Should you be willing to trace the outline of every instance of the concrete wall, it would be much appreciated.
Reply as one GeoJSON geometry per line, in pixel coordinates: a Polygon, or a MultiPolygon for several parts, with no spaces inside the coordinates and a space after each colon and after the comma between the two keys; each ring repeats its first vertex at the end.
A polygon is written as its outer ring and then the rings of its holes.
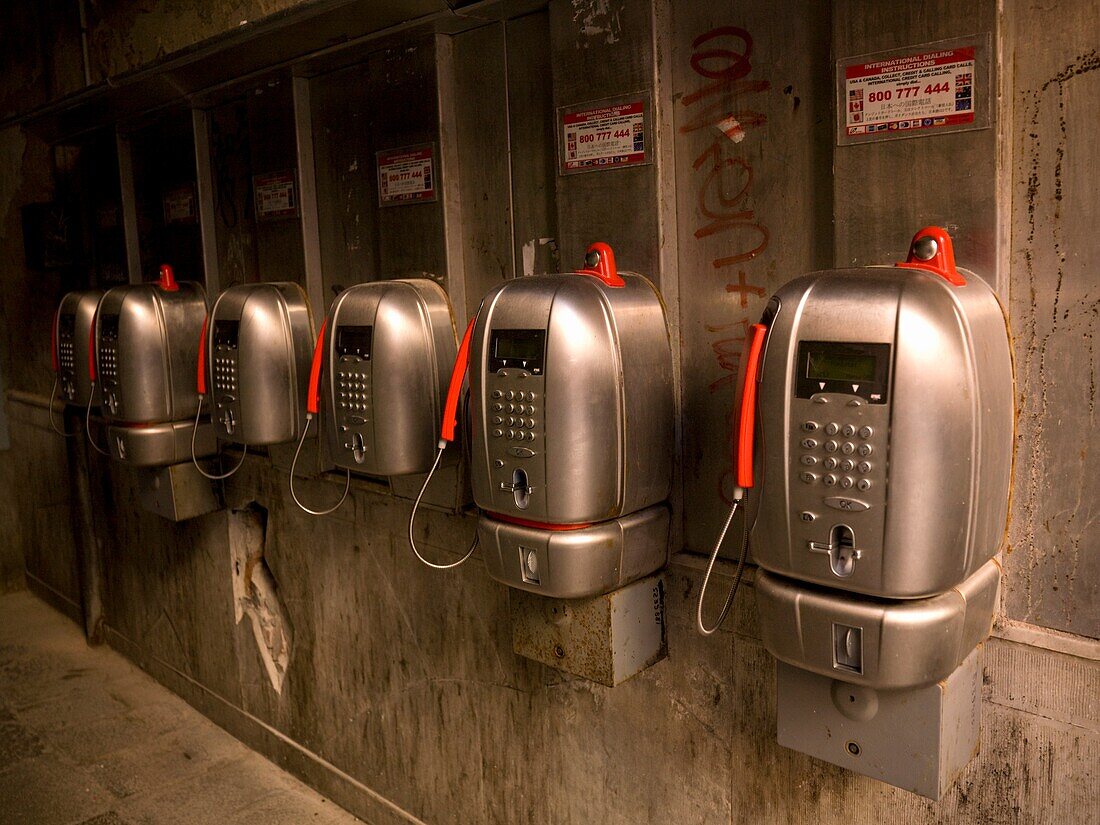
{"type": "MultiPolygon", "coordinates": [[[[288,499],[285,474],[264,457],[251,457],[224,489],[228,509],[176,526],[140,510],[136,475],[91,456],[93,501],[110,524],[101,531],[107,639],[211,717],[369,822],[603,822],[1012,823],[1089,821],[1100,800],[1100,731],[1095,457],[1090,454],[1096,376],[1097,278],[1086,266],[1099,256],[1090,210],[1100,178],[1089,128],[1100,109],[1097,9],[1083,0],[1063,3],[1059,13],[1019,4],[1002,17],[993,2],[880,4],[839,0],[828,15],[818,4],[791,2],[732,11],[701,3],[554,2],[547,14],[457,37],[441,51],[454,67],[454,94],[475,98],[478,78],[499,77],[507,54],[511,121],[494,119],[493,145],[513,162],[459,166],[458,208],[470,231],[438,255],[441,278],[462,272],[468,301],[522,265],[522,244],[528,237],[554,237],[570,265],[596,227],[615,245],[621,262],[659,279],[678,335],[684,416],[680,550],[706,551],[720,517],[727,450],[725,422],[743,329],[775,286],[809,268],[899,254],[930,202],[923,196],[883,221],[856,211],[840,191],[872,149],[846,155],[833,138],[831,61],[848,54],[987,30],[1003,45],[1000,118],[992,132],[901,141],[871,165],[889,169],[890,153],[938,152],[939,140],[963,144],[984,170],[964,188],[944,188],[942,210],[978,243],[1009,308],[1016,337],[1021,419],[1002,618],[980,654],[984,677],[981,751],[946,798],[935,804],[776,746],[774,665],[761,643],[748,591],[718,636],[701,639],[692,628],[702,559],[691,552],[675,556],[666,581],[669,658],[613,690],[584,682],[511,654],[507,589],[489,580],[479,557],[450,575],[426,570],[413,560],[403,539],[409,504],[378,483],[356,482],[349,502],[330,518],[308,519],[288,499]],[[660,143],[653,167],[560,179],[547,164],[553,107],[642,90],[655,96],[660,143]],[[254,502],[266,511],[263,553],[292,642],[282,691],[273,690],[248,620],[236,621],[229,540],[232,512],[254,502]],[[699,53],[710,45],[749,65],[736,84],[715,88],[699,53]],[[708,176],[706,162],[713,152],[732,160],[730,176],[708,176]],[[733,113],[745,136],[734,142],[714,126],[733,113]],[[497,207],[511,191],[515,233],[497,207]],[[858,246],[862,235],[890,227],[874,246],[858,246]],[[706,215],[731,202],[732,215],[706,215]]],[[[80,566],[65,520],[68,498],[64,453],[31,396],[9,398],[13,448],[0,456],[1,526],[20,548],[37,591],[79,616],[80,566]]],[[[52,193],[51,152],[12,129],[0,134],[0,296],[5,345],[0,367],[9,386],[38,397],[48,393],[48,317],[64,285],[56,275],[29,274],[23,267],[18,206],[52,193]]],[[[173,16],[156,4],[147,17],[100,14],[98,42],[119,42],[129,66],[236,24],[230,3],[210,18],[173,16]]],[[[473,519],[428,510],[422,526],[432,553],[456,557],[472,535],[473,519]]],[[[474,100],[442,116],[464,151],[477,136],[474,100]]],[[[325,242],[353,268],[383,255],[371,226],[358,260],[336,235],[325,242]]],[[[894,177],[860,179],[883,203],[901,200],[894,177]]],[[[335,479],[306,485],[311,499],[338,495],[335,479]]]]}

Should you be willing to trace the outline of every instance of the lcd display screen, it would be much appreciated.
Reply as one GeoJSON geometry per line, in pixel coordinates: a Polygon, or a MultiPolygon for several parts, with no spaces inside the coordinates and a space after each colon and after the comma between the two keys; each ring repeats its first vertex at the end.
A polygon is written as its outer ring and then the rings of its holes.
{"type": "Polygon", "coordinates": [[[533,375],[542,375],[546,334],[545,329],[504,329],[492,331],[488,359],[490,371],[509,368],[525,370],[533,375]]]}
{"type": "Polygon", "coordinates": [[[99,335],[105,341],[117,341],[119,336],[119,317],[116,313],[115,315],[103,315],[99,323],[99,335]]]}
{"type": "Polygon", "coordinates": [[[505,359],[534,360],[542,356],[542,341],[540,337],[498,334],[494,339],[494,353],[495,357],[505,359]]]}
{"type": "Polygon", "coordinates": [[[238,339],[239,325],[239,321],[229,321],[221,320],[214,323],[214,343],[215,347],[220,347],[224,346],[233,348],[237,347],[238,339]]]}
{"type": "Polygon", "coordinates": [[[58,330],[59,334],[62,339],[71,340],[75,332],[75,316],[71,314],[61,314],[58,319],[58,330]]]}
{"type": "Polygon", "coordinates": [[[365,360],[370,360],[371,352],[373,326],[365,326],[341,325],[337,328],[336,337],[336,352],[338,357],[355,356],[365,360]]]}
{"type": "Polygon", "coordinates": [[[823,381],[835,380],[840,381],[871,381],[875,379],[877,360],[875,356],[860,353],[831,350],[814,350],[807,353],[806,370],[806,378],[823,381]]]}

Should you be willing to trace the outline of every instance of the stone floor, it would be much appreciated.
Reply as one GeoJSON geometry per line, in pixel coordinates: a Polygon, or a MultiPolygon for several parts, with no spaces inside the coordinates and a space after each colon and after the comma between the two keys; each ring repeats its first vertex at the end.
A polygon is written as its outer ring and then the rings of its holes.
{"type": "Polygon", "coordinates": [[[118,654],[106,648],[89,648],[79,627],[24,591],[0,596],[0,825],[137,825],[141,823],[279,824],[284,823],[354,823],[359,821],[223,731],[118,654]]]}

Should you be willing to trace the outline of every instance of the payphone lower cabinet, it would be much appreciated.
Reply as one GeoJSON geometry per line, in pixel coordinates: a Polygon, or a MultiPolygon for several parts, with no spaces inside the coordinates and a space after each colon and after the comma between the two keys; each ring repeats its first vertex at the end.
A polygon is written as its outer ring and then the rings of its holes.
{"type": "Polygon", "coordinates": [[[777,660],[778,738],[779,744],[934,799],[939,799],[978,748],[981,675],[977,663],[977,648],[989,635],[999,591],[1000,567],[993,559],[952,590],[924,599],[889,601],[855,595],[789,579],[760,569],[754,582],[763,644],[777,660]]]}
{"type": "Polygon", "coordinates": [[[777,741],[781,745],[938,801],[978,750],[981,695],[981,671],[978,664],[979,653],[976,648],[948,678],[919,688],[880,691],[822,676],[777,660],[777,741]]]}

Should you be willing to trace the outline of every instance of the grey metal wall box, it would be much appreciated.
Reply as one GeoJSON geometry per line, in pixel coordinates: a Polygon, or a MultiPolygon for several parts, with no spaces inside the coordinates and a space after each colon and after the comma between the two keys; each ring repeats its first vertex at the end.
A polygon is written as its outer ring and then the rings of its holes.
{"type": "Polygon", "coordinates": [[[911,690],[876,690],[829,678],[777,661],[778,744],[933,799],[940,799],[978,750],[981,696],[981,674],[977,650],[972,650],[957,669],[942,681],[911,690]]]}
{"type": "MultiPolygon", "coordinates": [[[[183,521],[221,509],[222,505],[217,489],[200,473],[190,460],[168,466],[141,470],[141,502],[144,509],[172,521],[183,521]]],[[[207,432],[213,433],[208,427],[207,432]]]]}
{"type": "Polygon", "coordinates": [[[612,592],[593,597],[570,600],[543,597],[520,590],[510,592],[514,653],[610,687],[617,685],[667,656],[664,614],[664,583],[660,574],[641,579],[612,592]]]}

